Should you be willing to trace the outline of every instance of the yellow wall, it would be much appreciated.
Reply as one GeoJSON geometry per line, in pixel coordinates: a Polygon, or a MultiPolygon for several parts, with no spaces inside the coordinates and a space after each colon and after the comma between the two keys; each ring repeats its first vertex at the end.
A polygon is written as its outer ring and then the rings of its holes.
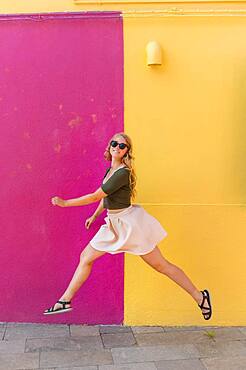
{"type": "Polygon", "coordinates": [[[246,325],[246,296],[244,292],[246,284],[246,271],[245,267],[246,253],[245,227],[246,217],[246,173],[245,168],[246,144],[246,83],[245,42],[246,24],[244,17],[220,17],[198,16],[182,17],[174,16],[149,18],[124,18],[125,88],[125,130],[134,138],[138,179],[138,200],[152,214],[158,218],[170,235],[158,245],[165,257],[182,268],[200,289],[209,288],[212,293],[214,312],[212,321],[204,321],[196,302],[183,290],[163,275],[153,270],[139,258],[129,255],[125,255],[125,325],[246,325]],[[145,46],[149,40],[157,40],[163,48],[163,65],[148,67],[145,63],[145,46]]]}
{"type": "MultiPolygon", "coordinates": [[[[212,293],[214,312],[212,321],[204,321],[198,307],[189,295],[169,279],[153,270],[140,258],[125,254],[125,325],[246,325],[246,296],[244,292],[246,284],[246,243],[244,230],[246,217],[246,172],[244,168],[246,155],[245,103],[246,95],[246,43],[245,2],[237,3],[224,3],[176,4],[179,10],[190,11],[187,15],[175,15],[175,11],[166,16],[161,13],[140,13],[140,9],[170,9],[169,4],[128,5],[124,18],[125,100],[125,130],[133,139],[135,146],[136,164],[138,179],[138,197],[136,201],[157,218],[168,232],[168,236],[159,246],[165,257],[182,268],[200,289],[209,288],[212,293]],[[149,40],[157,40],[163,48],[163,66],[147,67],[145,61],[145,46],[149,40]],[[220,14],[214,15],[214,10],[222,9],[220,14]],[[128,9],[137,9],[135,16],[128,9]],[[232,16],[235,10],[237,15],[232,16]]],[[[0,2],[0,13],[69,11],[122,9],[123,5],[74,5],[72,1],[57,0],[52,2],[47,0],[33,1],[25,0],[11,5],[5,1],[0,2]]]]}

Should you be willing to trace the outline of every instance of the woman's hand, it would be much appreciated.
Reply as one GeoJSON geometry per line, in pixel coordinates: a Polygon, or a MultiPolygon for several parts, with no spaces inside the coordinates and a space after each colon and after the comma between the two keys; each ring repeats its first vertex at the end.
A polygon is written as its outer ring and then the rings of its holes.
{"type": "Polygon", "coordinates": [[[85,224],[85,226],[88,230],[89,228],[94,221],[95,221],[96,217],[97,216],[93,215],[92,216],[86,219],[85,224]]]}
{"type": "Polygon", "coordinates": [[[62,199],[62,198],[55,196],[57,197],[53,197],[51,198],[51,202],[53,205],[57,205],[61,207],[65,207],[65,200],[62,199]]]}

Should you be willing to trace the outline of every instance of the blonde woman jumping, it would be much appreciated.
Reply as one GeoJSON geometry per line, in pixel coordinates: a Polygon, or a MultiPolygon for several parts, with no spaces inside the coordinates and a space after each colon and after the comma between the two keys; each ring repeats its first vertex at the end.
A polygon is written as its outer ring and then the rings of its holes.
{"type": "Polygon", "coordinates": [[[182,269],[166,260],[158,247],[158,243],[168,235],[157,219],[148,213],[142,206],[135,204],[131,204],[131,199],[136,198],[136,175],[134,169],[134,164],[133,147],[131,138],[123,132],[114,134],[108,144],[103,158],[111,162],[111,166],[107,169],[101,185],[95,192],[73,199],[65,200],[56,196],[51,199],[52,204],[62,207],[77,206],[81,206],[100,201],[98,206],[93,215],[86,220],[85,227],[88,229],[98,216],[107,208],[107,217],[103,218],[106,222],[98,231],[90,241],[80,255],[80,261],[68,286],[64,293],[54,305],[43,312],[46,315],[68,312],[72,310],[71,301],[77,291],[89,276],[92,268],[93,262],[98,258],[107,253],[113,254],[125,252],[141,256],[144,261],[154,269],[170,278],[188,293],[189,293],[201,309],[204,319],[207,320],[211,318],[212,312],[211,299],[208,290],[199,291],[182,269]]]}

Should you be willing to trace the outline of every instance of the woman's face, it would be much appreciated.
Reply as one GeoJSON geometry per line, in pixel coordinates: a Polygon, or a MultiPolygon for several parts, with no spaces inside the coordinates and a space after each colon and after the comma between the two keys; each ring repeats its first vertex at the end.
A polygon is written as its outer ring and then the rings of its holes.
{"type": "MultiPolygon", "coordinates": [[[[112,157],[112,159],[114,158],[120,160],[124,157],[123,156],[127,153],[128,149],[128,147],[123,148],[125,149],[120,149],[118,144],[116,147],[112,147],[110,144],[110,153],[112,157]]],[[[118,142],[119,143],[123,143],[127,144],[126,140],[122,137],[121,136],[117,136],[112,139],[118,142]]]]}

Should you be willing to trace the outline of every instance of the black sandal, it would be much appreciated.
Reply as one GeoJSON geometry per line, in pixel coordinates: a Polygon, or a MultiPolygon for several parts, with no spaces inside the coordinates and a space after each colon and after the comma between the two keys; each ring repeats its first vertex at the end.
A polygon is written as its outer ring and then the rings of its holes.
{"type": "Polygon", "coordinates": [[[210,295],[207,289],[204,290],[200,292],[203,294],[203,299],[200,305],[199,303],[198,306],[202,309],[208,310],[208,312],[202,312],[203,315],[205,320],[209,320],[211,318],[212,314],[212,309],[210,295]],[[206,298],[209,307],[205,307],[204,304],[206,298]]]}
{"type": "Polygon", "coordinates": [[[67,312],[72,310],[72,307],[65,308],[66,303],[67,304],[69,304],[72,302],[70,301],[61,301],[59,300],[55,303],[59,303],[63,305],[63,307],[62,308],[54,309],[55,305],[54,305],[48,309],[43,312],[44,316],[45,315],[67,312]]]}

